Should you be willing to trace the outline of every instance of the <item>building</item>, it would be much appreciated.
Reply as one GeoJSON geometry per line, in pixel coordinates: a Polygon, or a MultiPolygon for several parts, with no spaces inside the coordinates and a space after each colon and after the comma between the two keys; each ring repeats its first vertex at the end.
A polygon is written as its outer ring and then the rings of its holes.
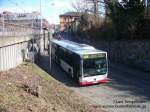
{"type": "Polygon", "coordinates": [[[41,20],[40,13],[36,12],[28,13],[14,13],[6,11],[5,11],[1,13],[0,14],[0,37],[5,36],[12,36],[17,35],[15,36],[24,35],[29,35],[35,33],[33,34],[37,35],[45,31],[46,30],[50,29],[50,25],[48,21],[46,19],[42,18],[42,29],[44,30],[41,30],[41,20]]]}
{"type": "Polygon", "coordinates": [[[60,20],[60,31],[64,31],[69,29],[75,21],[79,19],[80,15],[78,12],[68,12],[59,16],[60,20]]]}
{"type": "Polygon", "coordinates": [[[31,26],[31,24],[32,24],[34,20],[38,19],[40,15],[37,13],[32,12],[34,13],[15,13],[4,11],[1,15],[0,13],[1,16],[0,17],[2,18],[1,21],[3,18],[6,23],[11,23],[19,25],[21,24],[22,25],[31,26]]]}
{"type": "MultiPolygon", "coordinates": [[[[0,14],[0,21],[3,22],[10,24],[20,25],[30,27],[35,27],[40,28],[41,26],[41,20],[40,13],[35,11],[31,13],[14,13],[6,11],[4,11],[4,12],[0,14]]],[[[49,23],[46,19],[42,19],[42,24],[43,28],[45,28],[49,27],[49,23]]]]}

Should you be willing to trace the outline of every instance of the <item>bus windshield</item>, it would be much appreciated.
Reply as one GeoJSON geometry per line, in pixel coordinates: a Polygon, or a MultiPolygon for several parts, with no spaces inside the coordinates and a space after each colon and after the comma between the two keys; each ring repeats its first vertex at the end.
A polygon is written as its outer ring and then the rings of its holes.
{"type": "Polygon", "coordinates": [[[107,68],[106,57],[102,57],[104,58],[100,58],[88,59],[84,59],[83,62],[83,76],[85,77],[98,75],[102,75],[106,74],[107,70],[107,68]]]}

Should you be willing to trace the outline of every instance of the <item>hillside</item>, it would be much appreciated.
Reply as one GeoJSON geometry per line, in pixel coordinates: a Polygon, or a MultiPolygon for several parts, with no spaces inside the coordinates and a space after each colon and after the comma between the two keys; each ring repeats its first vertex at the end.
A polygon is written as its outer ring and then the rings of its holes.
{"type": "Polygon", "coordinates": [[[0,81],[1,79],[0,86],[0,112],[102,112],[102,110],[97,106],[90,103],[90,101],[71,90],[54,79],[49,75],[43,71],[38,67],[37,66],[30,63],[23,63],[25,64],[21,65],[14,69],[4,72],[0,72],[0,81]]]}

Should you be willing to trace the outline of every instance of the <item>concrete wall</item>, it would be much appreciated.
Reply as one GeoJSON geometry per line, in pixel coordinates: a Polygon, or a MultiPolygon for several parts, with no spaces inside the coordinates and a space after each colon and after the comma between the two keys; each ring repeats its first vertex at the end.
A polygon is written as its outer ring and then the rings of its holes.
{"type": "Polygon", "coordinates": [[[0,48],[0,71],[7,70],[11,68],[13,68],[17,66],[22,63],[25,58],[27,58],[28,48],[27,50],[28,42],[21,42],[23,43],[19,43],[7,46],[1,47],[0,48]]]}
{"type": "Polygon", "coordinates": [[[35,38],[34,42],[32,39],[33,39],[33,35],[26,36],[10,37],[0,37],[0,71],[2,71],[10,69],[15,67],[22,63],[24,60],[25,59],[29,59],[33,61],[32,59],[36,60],[35,56],[36,58],[40,49],[40,53],[42,53],[44,52],[44,48],[47,49],[48,39],[48,34],[46,31],[44,35],[40,35],[40,38],[39,35],[35,35],[34,40],[35,38]],[[34,52],[32,49],[31,51],[33,45],[34,47],[34,52]],[[34,45],[31,41],[31,39],[34,43],[34,45]],[[33,57],[34,55],[34,59],[33,57]]]}
{"type": "Polygon", "coordinates": [[[30,36],[25,36],[11,37],[0,37],[0,47],[6,46],[19,43],[31,40],[33,38],[30,34],[30,36]]]}
{"type": "Polygon", "coordinates": [[[108,52],[108,55],[110,59],[116,62],[127,64],[144,70],[146,71],[150,71],[150,40],[134,40],[130,41],[132,40],[109,41],[100,40],[98,41],[90,41],[87,43],[91,44],[95,44],[96,47],[100,49],[104,50],[108,52]]]}
{"type": "Polygon", "coordinates": [[[29,36],[23,36],[21,37],[0,37],[0,71],[7,70],[11,68],[13,68],[22,63],[24,58],[28,57],[27,56],[28,50],[28,43],[31,39],[33,37],[29,36]]]}

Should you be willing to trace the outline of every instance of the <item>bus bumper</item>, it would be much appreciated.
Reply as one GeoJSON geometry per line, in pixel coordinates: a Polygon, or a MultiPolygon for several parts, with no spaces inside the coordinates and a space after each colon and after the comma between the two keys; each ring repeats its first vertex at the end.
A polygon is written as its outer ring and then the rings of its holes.
{"type": "Polygon", "coordinates": [[[88,81],[84,82],[79,82],[79,85],[82,86],[90,85],[102,83],[106,83],[109,82],[108,78],[105,78],[105,79],[94,81],[96,82],[86,82],[88,81]]]}

